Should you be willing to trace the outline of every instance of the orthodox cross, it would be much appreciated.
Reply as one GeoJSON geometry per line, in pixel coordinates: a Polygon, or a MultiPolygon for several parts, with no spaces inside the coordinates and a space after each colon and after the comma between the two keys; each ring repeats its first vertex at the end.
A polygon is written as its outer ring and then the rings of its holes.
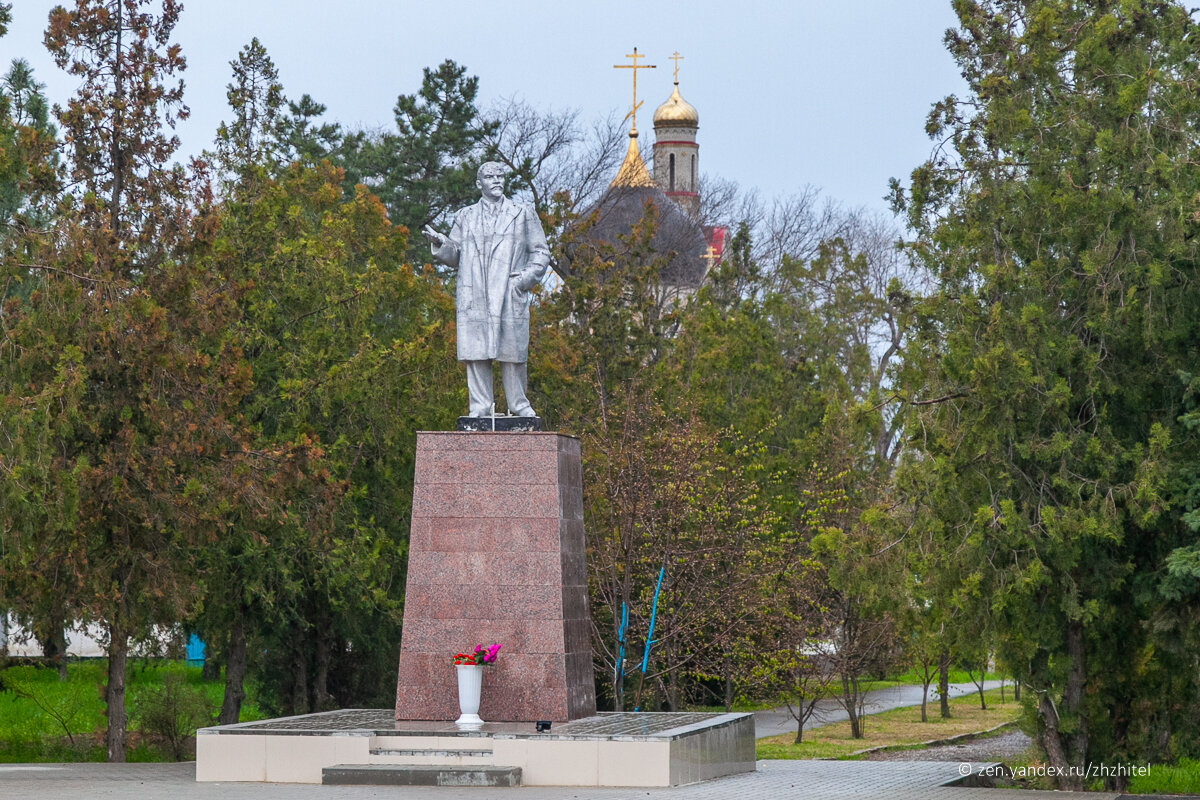
{"type": "Polygon", "coordinates": [[[702,257],[707,262],[707,270],[711,271],[716,260],[716,252],[713,246],[709,245],[706,252],[702,257]]]}
{"type": "Polygon", "coordinates": [[[674,82],[677,86],[678,82],[679,61],[685,58],[676,51],[669,58],[674,61],[674,82]]]}
{"type": "Polygon", "coordinates": [[[635,46],[632,54],[626,54],[626,58],[632,59],[633,64],[613,65],[613,68],[624,68],[633,70],[633,99],[631,111],[626,115],[625,119],[632,118],[631,131],[631,136],[636,136],[637,132],[636,127],[636,112],[642,104],[637,101],[636,90],[636,74],[638,69],[654,69],[657,65],[641,64],[637,63],[639,58],[646,58],[645,54],[639,54],[635,46]]]}

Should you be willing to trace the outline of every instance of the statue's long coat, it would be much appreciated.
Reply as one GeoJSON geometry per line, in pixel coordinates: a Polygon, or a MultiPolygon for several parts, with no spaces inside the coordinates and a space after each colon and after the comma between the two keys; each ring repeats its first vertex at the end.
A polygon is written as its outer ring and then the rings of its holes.
{"type": "Polygon", "coordinates": [[[549,251],[539,219],[531,208],[504,198],[492,227],[482,201],[459,210],[447,241],[432,254],[435,259],[457,270],[457,347],[459,361],[488,360],[522,363],[528,360],[530,288],[544,276],[549,263],[549,251]]]}

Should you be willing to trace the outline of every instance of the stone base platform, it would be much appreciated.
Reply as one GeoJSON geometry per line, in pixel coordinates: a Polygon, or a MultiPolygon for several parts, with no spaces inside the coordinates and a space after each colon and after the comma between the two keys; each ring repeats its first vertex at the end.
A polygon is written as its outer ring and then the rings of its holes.
{"type": "Polygon", "coordinates": [[[498,416],[479,417],[461,416],[457,419],[456,431],[461,432],[539,432],[543,430],[542,418],[536,416],[528,417],[502,415],[498,416]]]}
{"type": "Polygon", "coordinates": [[[743,713],[606,713],[554,725],[548,733],[537,733],[533,723],[487,723],[474,729],[462,729],[450,722],[395,721],[392,709],[344,710],[200,729],[197,733],[196,781],[245,781],[320,784],[325,769],[396,765],[519,769],[521,784],[532,786],[662,787],[682,785],[755,770],[754,715],[743,713]]]}

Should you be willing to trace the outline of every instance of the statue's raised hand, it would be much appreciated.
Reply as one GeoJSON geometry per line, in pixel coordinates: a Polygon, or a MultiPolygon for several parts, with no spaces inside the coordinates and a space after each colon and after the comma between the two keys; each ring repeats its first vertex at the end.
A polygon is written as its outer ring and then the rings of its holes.
{"type": "Polygon", "coordinates": [[[422,230],[422,233],[434,248],[440,247],[445,243],[446,237],[442,234],[438,232],[428,225],[425,225],[422,230]]]}

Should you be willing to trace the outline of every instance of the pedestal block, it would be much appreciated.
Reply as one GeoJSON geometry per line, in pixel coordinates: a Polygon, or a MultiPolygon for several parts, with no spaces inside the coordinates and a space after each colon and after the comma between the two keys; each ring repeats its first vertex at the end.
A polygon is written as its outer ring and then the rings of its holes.
{"type": "Polygon", "coordinates": [[[550,432],[420,432],[417,436],[413,512],[395,715],[397,720],[453,720],[459,715],[453,655],[479,644],[502,643],[498,661],[484,670],[480,716],[486,721],[574,720],[596,714],[587,596],[580,451],[577,438],[550,432]]]}

